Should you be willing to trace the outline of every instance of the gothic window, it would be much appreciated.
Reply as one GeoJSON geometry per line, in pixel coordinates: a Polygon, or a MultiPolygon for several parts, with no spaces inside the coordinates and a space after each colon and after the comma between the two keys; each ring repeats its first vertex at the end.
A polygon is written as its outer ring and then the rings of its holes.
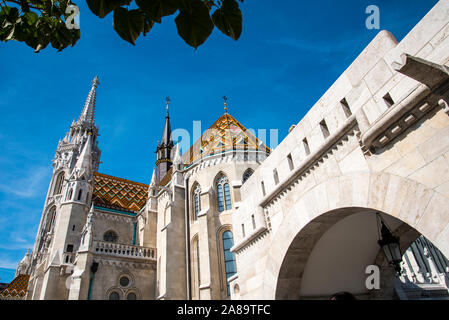
{"type": "Polygon", "coordinates": [[[104,234],[103,239],[104,241],[109,242],[114,242],[114,243],[118,241],[118,237],[116,233],[113,231],[108,231],[104,234]]]}
{"type": "Polygon", "coordinates": [[[223,233],[222,237],[223,245],[224,262],[225,268],[225,275],[227,286],[227,295],[230,296],[230,286],[228,280],[231,277],[237,272],[236,267],[236,263],[235,254],[232,252],[230,250],[234,244],[233,243],[233,235],[231,231],[228,230],[223,233]]]}
{"type": "Polygon", "coordinates": [[[62,193],[62,189],[64,178],[64,172],[60,172],[57,177],[53,194],[56,195],[60,194],[62,193]]]}
{"type": "Polygon", "coordinates": [[[249,169],[245,171],[243,175],[242,181],[243,185],[249,178],[253,173],[253,170],[251,169],[249,169]]]}
{"type": "Polygon", "coordinates": [[[120,297],[118,292],[114,291],[110,293],[109,296],[109,300],[120,300],[120,297]]]}
{"type": "Polygon", "coordinates": [[[82,190],[79,190],[77,200],[80,201],[81,199],[82,194],[82,190]]]}
{"type": "Polygon", "coordinates": [[[229,183],[227,177],[223,176],[217,180],[216,184],[217,190],[217,196],[219,213],[225,210],[230,210],[232,206],[231,205],[231,201],[229,183]]]}
{"type": "Polygon", "coordinates": [[[199,301],[200,281],[201,276],[200,269],[200,259],[199,242],[198,237],[199,236],[195,235],[192,241],[192,246],[191,257],[192,267],[191,271],[192,281],[191,285],[192,287],[192,294],[194,300],[198,299],[199,301]]]}
{"type": "Polygon", "coordinates": [[[48,229],[45,231],[50,232],[52,229],[55,221],[56,213],[56,208],[54,207],[52,207],[48,213],[47,221],[47,225],[46,229],[48,229]]]}
{"type": "Polygon", "coordinates": [[[67,194],[67,199],[66,200],[68,201],[72,199],[73,189],[70,189],[68,195],[67,194]]]}
{"type": "Polygon", "coordinates": [[[135,293],[133,292],[129,293],[127,296],[127,300],[137,300],[137,297],[135,293]]]}
{"type": "Polygon", "coordinates": [[[201,189],[200,185],[197,185],[194,190],[194,195],[193,199],[194,207],[194,212],[195,214],[194,219],[197,220],[198,218],[199,213],[201,209],[201,189]]]}

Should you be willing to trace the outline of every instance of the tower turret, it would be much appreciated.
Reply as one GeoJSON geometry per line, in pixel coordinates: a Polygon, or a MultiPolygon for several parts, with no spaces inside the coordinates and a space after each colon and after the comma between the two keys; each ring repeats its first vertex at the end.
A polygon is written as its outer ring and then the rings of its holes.
{"type": "Polygon", "coordinates": [[[156,179],[157,185],[172,166],[171,151],[174,145],[171,139],[171,129],[169,113],[169,108],[170,100],[167,96],[166,101],[166,114],[164,127],[161,141],[158,145],[156,151],[157,156],[156,165],[156,179]]]}

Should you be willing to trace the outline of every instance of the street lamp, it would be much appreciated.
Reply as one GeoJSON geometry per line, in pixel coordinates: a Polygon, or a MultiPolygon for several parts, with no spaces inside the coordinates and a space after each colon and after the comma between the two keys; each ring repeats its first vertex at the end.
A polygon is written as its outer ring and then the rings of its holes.
{"type": "Polygon", "coordinates": [[[394,266],[396,272],[399,273],[401,272],[401,268],[400,264],[402,260],[402,256],[401,252],[400,247],[399,237],[394,236],[391,231],[383,220],[379,213],[377,213],[377,218],[380,225],[380,239],[377,241],[382,250],[389,264],[394,266]]]}

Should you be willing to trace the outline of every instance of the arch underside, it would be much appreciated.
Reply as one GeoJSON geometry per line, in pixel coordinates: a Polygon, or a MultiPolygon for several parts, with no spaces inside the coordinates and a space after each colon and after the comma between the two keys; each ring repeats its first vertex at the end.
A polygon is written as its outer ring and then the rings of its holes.
{"type": "MultiPolygon", "coordinates": [[[[304,191],[291,202],[280,223],[266,244],[266,258],[263,280],[263,297],[267,299],[298,299],[320,295],[304,292],[304,275],[308,276],[307,264],[321,238],[333,228],[338,228],[338,224],[350,219],[354,215],[366,214],[375,217],[374,213],[379,212],[393,224],[395,233],[400,236],[403,253],[418,236],[423,235],[439,248],[444,255],[448,256],[449,248],[447,240],[449,236],[449,199],[415,181],[386,173],[359,172],[340,176],[333,177],[304,191]]],[[[381,266],[386,264],[377,242],[373,237],[370,255],[365,257],[366,261],[381,266]]],[[[354,292],[359,295],[364,292],[354,292]]]]}

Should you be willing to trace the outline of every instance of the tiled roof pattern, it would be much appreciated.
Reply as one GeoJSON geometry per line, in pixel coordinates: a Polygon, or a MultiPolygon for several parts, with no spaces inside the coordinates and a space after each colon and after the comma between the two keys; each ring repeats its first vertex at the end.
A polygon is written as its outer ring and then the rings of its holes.
{"type": "Polygon", "coordinates": [[[227,113],[218,118],[210,128],[206,130],[203,134],[183,156],[183,160],[184,164],[191,164],[203,157],[206,156],[231,150],[258,150],[268,152],[270,152],[270,149],[233,117],[227,113]]]}
{"type": "Polygon", "coordinates": [[[148,194],[148,185],[108,175],[96,172],[94,174],[94,183],[93,200],[95,205],[113,209],[136,212],[142,209],[147,200],[148,194]]]}
{"type": "Polygon", "coordinates": [[[18,275],[6,288],[1,291],[0,292],[0,298],[23,298],[26,294],[27,289],[30,276],[28,275],[18,275]]]}

